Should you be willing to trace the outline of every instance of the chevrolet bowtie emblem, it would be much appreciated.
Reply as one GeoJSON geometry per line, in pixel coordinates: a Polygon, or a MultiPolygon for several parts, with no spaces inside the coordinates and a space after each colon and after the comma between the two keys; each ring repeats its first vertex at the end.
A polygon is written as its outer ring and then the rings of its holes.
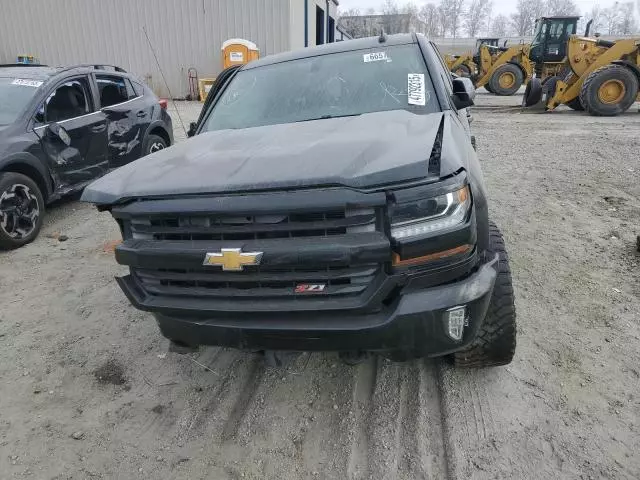
{"type": "Polygon", "coordinates": [[[239,248],[223,249],[219,252],[207,253],[203,265],[208,266],[221,266],[223,271],[242,271],[245,266],[259,265],[263,256],[263,252],[242,252],[242,249],[239,248]]]}

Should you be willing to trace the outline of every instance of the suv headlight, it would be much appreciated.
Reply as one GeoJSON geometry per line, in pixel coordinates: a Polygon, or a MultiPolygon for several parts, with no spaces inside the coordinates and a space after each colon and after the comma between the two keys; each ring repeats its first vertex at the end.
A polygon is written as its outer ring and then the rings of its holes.
{"type": "Polygon", "coordinates": [[[420,200],[409,203],[396,204],[390,208],[391,224],[391,236],[397,240],[425,235],[443,230],[464,223],[468,217],[472,202],[468,186],[465,186],[459,190],[428,199],[420,200]]]}

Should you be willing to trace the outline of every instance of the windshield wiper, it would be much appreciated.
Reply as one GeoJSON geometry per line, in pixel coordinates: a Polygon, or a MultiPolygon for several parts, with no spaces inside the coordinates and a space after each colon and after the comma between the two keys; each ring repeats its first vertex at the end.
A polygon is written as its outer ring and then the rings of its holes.
{"type": "Polygon", "coordinates": [[[305,122],[319,120],[338,118],[349,117],[359,116],[363,114],[360,113],[353,113],[355,114],[334,115],[324,115],[319,117],[300,120],[296,121],[295,123],[305,122]]]}

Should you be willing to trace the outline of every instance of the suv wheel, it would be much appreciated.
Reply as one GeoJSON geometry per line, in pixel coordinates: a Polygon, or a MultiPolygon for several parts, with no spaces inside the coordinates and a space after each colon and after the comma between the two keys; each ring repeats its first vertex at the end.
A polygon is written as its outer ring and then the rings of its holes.
{"type": "Polygon", "coordinates": [[[167,144],[165,140],[161,137],[157,135],[152,134],[148,136],[145,145],[144,152],[144,156],[154,153],[163,149],[167,148],[167,144]]]}
{"type": "Polygon", "coordinates": [[[34,240],[37,236],[42,225],[45,211],[44,201],[41,191],[33,180],[22,174],[9,172],[0,174],[0,248],[13,249],[20,247],[34,240]]]}
{"type": "Polygon", "coordinates": [[[453,355],[454,364],[459,367],[483,367],[505,365],[511,362],[515,352],[516,342],[516,318],[514,302],[514,294],[507,254],[501,232],[495,224],[490,223],[490,245],[491,251],[499,255],[498,264],[498,271],[489,307],[485,318],[476,338],[469,346],[453,355]]]}

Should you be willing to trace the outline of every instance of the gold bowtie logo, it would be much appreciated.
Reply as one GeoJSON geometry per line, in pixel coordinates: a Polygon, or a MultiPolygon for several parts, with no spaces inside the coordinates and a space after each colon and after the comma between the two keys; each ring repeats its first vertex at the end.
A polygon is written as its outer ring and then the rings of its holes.
{"type": "Polygon", "coordinates": [[[242,252],[241,248],[226,249],[222,248],[220,252],[207,253],[203,265],[208,266],[221,266],[223,271],[242,271],[245,266],[259,265],[263,256],[263,252],[242,252]]]}

